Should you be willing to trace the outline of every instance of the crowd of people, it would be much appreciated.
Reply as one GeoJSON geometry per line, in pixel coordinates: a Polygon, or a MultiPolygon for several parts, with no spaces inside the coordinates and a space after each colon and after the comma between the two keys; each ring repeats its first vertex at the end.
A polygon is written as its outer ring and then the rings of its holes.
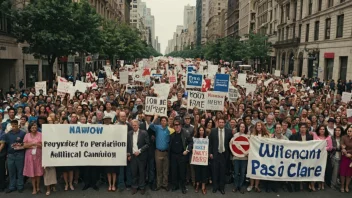
{"type": "MultiPolygon", "coordinates": [[[[104,86],[95,88],[89,88],[84,92],[76,92],[74,96],[57,94],[57,84],[46,90],[46,94],[37,95],[34,87],[21,90],[10,89],[7,93],[0,92],[1,105],[0,114],[0,190],[9,193],[14,191],[23,192],[26,181],[31,181],[33,194],[40,193],[42,179],[46,188],[46,196],[55,191],[58,180],[63,179],[65,191],[74,190],[82,179],[84,185],[83,190],[90,188],[97,190],[103,186],[97,183],[107,183],[109,192],[129,190],[135,195],[138,191],[144,195],[148,185],[151,191],[176,191],[180,189],[183,194],[192,191],[206,195],[208,189],[211,185],[211,192],[225,194],[225,185],[235,193],[255,192],[284,190],[289,192],[307,190],[314,192],[328,187],[343,192],[348,192],[352,174],[352,130],[351,121],[348,117],[348,109],[352,109],[352,102],[342,102],[342,92],[351,92],[351,83],[345,83],[343,88],[340,82],[336,94],[334,83],[321,82],[317,79],[307,79],[303,77],[297,82],[292,80],[292,76],[284,76],[276,77],[270,74],[250,71],[247,75],[247,83],[257,84],[255,92],[247,93],[245,86],[237,85],[237,75],[241,72],[235,67],[219,65],[219,72],[223,71],[231,75],[231,85],[238,89],[239,95],[236,101],[230,102],[227,97],[223,111],[203,111],[197,108],[187,109],[187,93],[190,89],[186,88],[182,72],[176,72],[180,69],[185,70],[187,65],[193,64],[196,71],[202,66],[200,61],[182,60],[182,64],[171,63],[168,58],[158,59],[155,69],[162,76],[155,77],[151,76],[148,84],[135,81],[130,75],[130,84],[136,87],[132,93],[128,87],[108,78],[103,71],[98,71],[96,76],[104,77],[104,86]],[[299,141],[326,140],[328,155],[324,182],[306,182],[262,181],[246,177],[248,156],[240,157],[233,156],[229,146],[231,139],[239,136],[273,138],[285,141],[299,141]],[[116,131],[116,133],[128,133],[127,154],[127,166],[42,167],[42,128],[44,124],[84,124],[127,125],[129,131],[116,131]],[[174,71],[179,74],[177,82],[170,86],[167,108],[167,116],[146,115],[144,109],[146,96],[158,97],[161,93],[156,93],[153,88],[154,84],[169,82],[167,71],[174,71]],[[209,166],[194,165],[190,164],[192,154],[193,138],[209,138],[209,166]],[[273,77],[273,81],[266,86],[264,82],[273,77]]],[[[129,70],[132,74],[142,68],[138,68],[138,63],[128,67],[122,66],[112,71],[118,80],[120,71],[129,70]]],[[[84,81],[93,82],[97,80],[89,74],[84,81]]]]}

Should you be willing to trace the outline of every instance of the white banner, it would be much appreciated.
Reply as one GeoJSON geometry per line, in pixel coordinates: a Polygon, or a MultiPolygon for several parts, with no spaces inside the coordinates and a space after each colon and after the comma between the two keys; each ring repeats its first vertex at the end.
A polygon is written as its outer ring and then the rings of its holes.
{"type": "Polygon", "coordinates": [[[43,82],[35,82],[35,88],[36,96],[40,96],[38,95],[43,94],[45,96],[47,95],[46,90],[46,81],[41,81],[43,82]],[[41,92],[42,90],[42,94],[41,92]]]}
{"type": "Polygon", "coordinates": [[[232,86],[230,86],[228,94],[228,98],[229,102],[236,102],[238,98],[240,95],[237,88],[236,88],[232,86]]]}
{"type": "Polygon", "coordinates": [[[247,74],[244,74],[240,73],[239,75],[238,73],[237,85],[244,86],[246,83],[247,74]]]}
{"type": "Polygon", "coordinates": [[[127,126],[121,125],[79,125],[63,124],[59,125],[49,124],[44,124],[42,131],[42,166],[47,167],[74,166],[127,166],[127,126]]]}
{"type": "Polygon", "coordinates": [[[154,92],[159,96],[157,97],[168,98],[169,93],[170,89],[170,84],[162,83],[160,84],[154,84],[154,86],[152,87],[154,90],[154,92]]]}
{"type": "Polygon", "coordinates": [[[225,96],[228,94],[224,92],[215,92],[211,91],[213,92],[205,92],[206,94],[206,109],[209,110],[218,111],[222,111],[224,110],[224,106],[225,96]]]}
{"type": "Polygon", "coordinates": [[[153,115],[157,114],[160,116],[167,116],[167,99],[165,98],[150,97],[146,97],[145,106],[145,111],[144,111],[146,115],[153,115]]]}
{"type": "Polygon", "coordinates": [[[193,142],[194,142],[193,146],[193,150],[192,154],[191,163],[189,164],[199,165],[208,166],[208,160],[209,154],[208,156],[209,139],[207,138],[193,138],[193,142]]]}
{"type": "Polygon", "coordinates": [[[58,84],[57,91],[60,92],[66,93],[70,93],[72,92],[71,90],[72,86],[72,82],[65,82],[59,81],[58,84]]]}
{"type": "Polygon", "coordinates": [[[77,89],[78,91],[83,93],[87,90],[88,84],[89,83],[85,83],[81,81],[77,80],[76,80],[74,88],[75,92],[77,89]]]}
{"type": "Polygon", "coordinates": [[[193,109],[195,107],[199,108],[197,109],[205,110],[206,108],[206,92],[190,91],[189,91],[188,95],[187,104],[187,108],[189,109],[193,109]]]}
{"type": "Polygon", "coordinates": [[[352,95],[352,93],[347,92],[343,92],[342,94],[341,101],[347,103],[347,104],[351,101],[352,95]]]}
{"type": "Polygon", "coordinates": [[[252,137],[250,139],[250,145],[248,162],[247,173],[247,177],[254,179],[280,181],[319,181],[323,182],[325,173],[327,156],[326,145],[327,145],[326,141],[307,141],[303,142],[282,140],[268,138],[252,137]]]}

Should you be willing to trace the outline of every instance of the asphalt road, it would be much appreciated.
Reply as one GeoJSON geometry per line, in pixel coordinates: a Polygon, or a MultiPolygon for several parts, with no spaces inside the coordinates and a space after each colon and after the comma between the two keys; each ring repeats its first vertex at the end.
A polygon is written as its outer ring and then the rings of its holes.
{"type": "MultiPolygon", "coordinates": [[[[57,192],[52,192],[49,197],[61,198],[79,197],[88,198],[111,197],[131,197],[160,198],[199,197],[216,197],[220,198],[229,197],[239,196],[245,198],[298,198],[329,198],[339,196],[339,198],[344,197],[351,197],[352,192],[348,193],[341,193],[337,191],[330,189],[325,189],[324,191],[312,192],[307,191],[290,193],[282,190],[277,193],[270,192],[272,193],[260,192],[262,193],[251,192],[243,194],[237,193],[232,193],[232,185],[227,185],[225,189],[225,195],[220,194],[220,192],[213,194],[211,191],[211,186],[208,186],[208,195],[203,195],[200,193],[196,194],[191,186],[188,186],[188,191],[185,195],[179,190],[175,192],[161,190],[156,192],[152,191],[148,188],[145,195],[141,195],[139,192],[135,195],[131,195],[131,191],[124,190],[123,192],[107,192],[107,186],[104,184],[100,185],[100,190],[96,191],[91,188],[85,191],[81,190],[83,186],[82,184],[79,184],[74,191],[69,191],[65,192],[62,184],[57,184],[57,192]]],[[[1,193],[0,196],[2,198],[12,198],[45,197],[45,190],[42,186],[42,191],[43,193],[35,195],[30,194],[32,193],[31,184],[27,182],[25,189],[23,193],[13,192],[9,194],[1,193]]]]}

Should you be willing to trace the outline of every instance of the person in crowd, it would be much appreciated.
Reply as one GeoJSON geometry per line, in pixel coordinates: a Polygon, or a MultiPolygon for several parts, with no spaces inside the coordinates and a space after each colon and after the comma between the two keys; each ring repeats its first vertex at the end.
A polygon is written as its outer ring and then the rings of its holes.
{"type": "Polygon", "coordinates": [[[332,167],[331,189],[336,189],[338,185],[338,176],[340,168],[341,154],[341,136],[343,129],[342,127],[336,127],[334,133],[334,137],[333,135],[332,140],[333,148],[330,157],[331,157],[332,167]]]}
{"type": "MultiPolygon", "coordinates": [[[[10,122],[11,126],[11,130],[6,134],[2,136],[0,148],[0,153],[4,149],[6,149],[8,155],[7,158],[7,165],[9,176],[10,182],[9,187],[5,193],[11,193],[17,189],[19,193],[22,193],[24,188],[24,181],[23,174],[25,154],[24,145],[25,132],[19,129],[19,125],[17,120],[11,120],[10,122]],[[6,144],[6,148],[4,148],[5,146],[6,144]]],[[[14,109],[10,110],[14,113],[14,109]]]]}
{"type": "Polygon", "coordinates": [[[169,191],[168,183],[169,167],[169,156],[168,152],[169,150],[170,136],[170,132],[167,126],[168,121],[168,117],[161,117],[160,120],[161,125],[155,125],[155,124],[158,119],[157,113],[154,117],[152,124],[149,126],[154,132],[155,130],[155,144],[156,142],[155,158],[157,177],[157,185],[156,190],[161,190],[159,189],[163,188],[167,191],[169,191]]]}
{"type": "MultiPolygon", "coordinates": [[[[5,135],[5,131],[3,130],[2,129],[0,124],[0,192],[4,192],[4,191],[6,187],[6,163],[7,149],[4,148],[4,146],[1,146],[6,143],[3,141],[3,136],[5,135]]],[[[0,116],[2,119],[3,113],[3,112],[0,112],[0,116]]]]}
{"type": "Polygon", "coordinates": [[[352,157],[352,127],[350,126],[347,130],[347,135],[344,135],[341,139],[341,149],[342,147],[341,153],[342,155],[340,165],[340,177],[341,183],[340,192],[349,192],[349,187],[351,180],[352,175],[351,160],[350,158],[352,157]]]}
{"type": "Polygon", "coordinates": [[[213,161],[212,177],[213,179],[213,188],[212,192],[215,193],[219,190],[221,194],[225,194],[225,187],[226,177],[225,179],[226,164],[227,158],[228,160],[230,156],[229,143],[231,139],[232,135],[232,134],[231,130],[227,129],[224,128],[225,124],[225,120],[223,118],[219,118],[218,121],[218,127],[211,130],[211,132],[209,136],[209,156],[213,161]]]}
{"type": "Polygon", "coordinates": [[[29,133],[25,136],[23,141],[24,143],[24,148],[26,149],[25,154],[25,159],[24,166],[23,175],[28,177],[31,178],[32,188],[33,186],[33,191],[32,193],[33,195],[41,192],[40,187],[40,182],[41,178],[44,174],[42,164],[42,134],[38,132],[36,123],[31,123],[28,127],[28,129],[29,133]]]}
{"type": "Polygon", "coordinates": [[[146,167],[148,156],[148,151],[150,142],[149,141],[149,137],[148,133],[144,130],[139,129],[139,120],[132,120],[132,126],[133,130],[128,132],[128,150],[127,148],[128,161],[130,161],[132,173],[132,194],[136,194],[138,189],[140,190],[142,195],[146,194],[145,193],[145,187],[146,167]]]}
{"type": "MultiPolygon", "coordinates": [[[[198,194],[200,185],[201,185],[202,194],[205,195],[207,194],[206,183],[207,183],[208,175],[208,166],[199,165],[195,165],[194,167],[195,173],[195,180],[196,184],[195,191],[198,194]]],[[[200,126],[195,128],[194,138],[199,138],[203,139],[208,138],[204,126],[200,126]]]]}
{"type": "Polygon", "coordinates": [[[183,194],[186,194],[186,173],[187,163],[189,158],[189,154],[192,150],[193,146],[193,142],[190,134],[183,129],[181,125],[182,124],[180,120],[174,120],[175,133],[170,136],[169,147],[169,152],[171,163],[171,174],[172,182],[173,186],[172,191],[178,190],[180,185],[183,194]]]}
{"type": "MultiPolygon", "coordinates": [[[[248,154],[244,154],[243,156],[233,156],[233,164],[234,170],[233,175],[234,173],[234,187],[232,191],[234,193],[239,191],[242,195],[243,193],[244,195],[245,189],[243,185],[245,181],[245,177],[248,160],[248,154]]],[[[233,139],[234,139],[240,136],[244,136],[248,138],[249,136],[249,131],[246,124],[243,123],[239,124],[237,131],[239,131],[238,132],[234,134],[233,139]]]]}

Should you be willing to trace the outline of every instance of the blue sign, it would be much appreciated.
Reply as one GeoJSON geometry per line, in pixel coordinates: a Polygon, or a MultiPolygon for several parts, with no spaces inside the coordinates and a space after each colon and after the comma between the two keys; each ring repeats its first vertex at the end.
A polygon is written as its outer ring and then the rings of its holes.
{"type": "Polygon", "coordinates": [[[188,66],[187,69],[188,73],[193,73],[194,69],[194,67],[192,66],[188,66]]]}
{"type": "Polygon", "coordinates": [[[224,92],[228,92],[229,90],[229,74],[217,74],[215,75],[214,84],[214,91],[224,92]]]}
{"type": "Polygon", "coordinates": [[[162,76],[162,74],[159,74],[155,73],[151,75],[156,78],[161,78],[162,76]]]}
{"type": "Polygon", "coordinates": [[[189,73],[187,75],[187,86],[185,87],[190,88],[201,88],[202,86],[203,79],[203,75],[199,74],[195,74],[189,73]]]}

